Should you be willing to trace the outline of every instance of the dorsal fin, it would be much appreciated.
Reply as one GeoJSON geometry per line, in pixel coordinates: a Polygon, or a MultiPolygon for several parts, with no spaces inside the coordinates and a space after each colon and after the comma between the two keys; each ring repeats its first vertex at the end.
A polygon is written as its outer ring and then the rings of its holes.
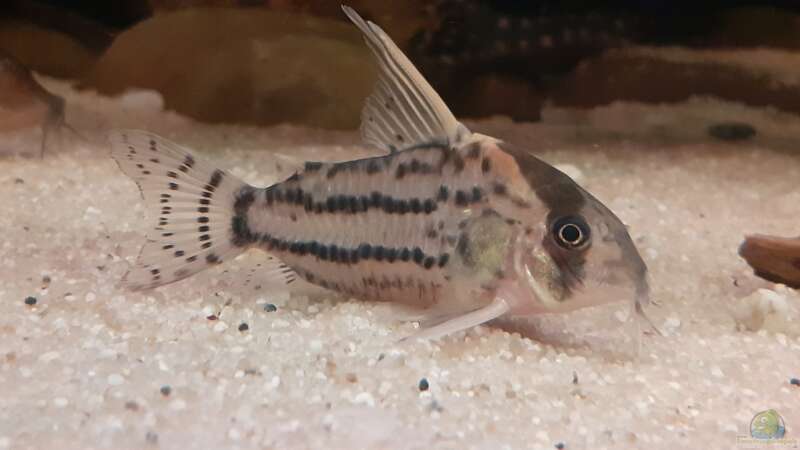
{"type": "Polygon", "coordinates": [[[376,58],[379,71],[379,78],[362,111],[361,133],[365,143],[390,152],[423,144],[436,143],[452,147],[469,135],[469,131],[463,124],[459,123],[440,97],[393,41],[379,26],[363,19],[350,7],[342,6],[343,11],[362,32],[366,43],[376,58]]]}

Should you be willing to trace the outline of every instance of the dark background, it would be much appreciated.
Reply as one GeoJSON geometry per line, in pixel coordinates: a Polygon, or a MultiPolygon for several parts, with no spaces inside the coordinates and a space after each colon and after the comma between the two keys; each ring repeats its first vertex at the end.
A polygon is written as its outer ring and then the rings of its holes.
{"type": "MultiPolygon", "coordinates": [[[[755,106],[769,106],[800,114],[800,93],[795,88],[778,85],[759,75],[710,61],[697,61],[690,65],[627,54],[616,49],[669,46],[695,50],[768,49],[800,52],[800,0],[621,0],[600,2],[587,0],[408,0],[404,1],[352,0],[348,2],[368,19],[376,21],[393,37],[459,116],[482,117],[503,113],[517,120],[538,120],[545,101],[564,106],[591,107],[621,100],[652,102],[680,102],[697,95],[714,96],[755,106]]],[[[241,123],[268,124],[283,120],[337,128],[358,124],[357,114],[344,121],[307,122],[300,99],[310,104],[342,100],[321,88],[308,94],[304,89],[310,82],[301,75],[290,90],[259,93],[258,85],[271,86],[270,80],[251,79],[251,74],[240,74],[235,62],[225,60],[232,73],[204,81],[190,91],[179,93],[182,84],[138,76],[126,66],[114,66],[116,59],[107,57],[115,41],[133,26],[191,8],[212,6],[247,11],[264,11],[311,16],[328,22],[335,35],[346,20],[335,0],[11,0],[0,3],[0,29],[11,22],[17,27],[0,47],[32,69],[44,74],[81,81],[79,85],[111,96],[131,86],[160,90],[169,108],[204,121],[214,122],[228,118],[241,123]],[[75,43],[67,51],[55,49],[52,36],[39,37],[26,28],[19,32],[20,23],[63,34],[75,43]],[[283,103],[282,111],[297,111],[284,116],[258,115],[266,106],[283,103]],[[213,99],[195,101],[204,95],[222,97],[224,105],[213,99]],[[221,92],[255,84],[246,92],[221,92]]],[[[220,67],[219,55],[203,55],[200,48],[183,73],[179,73],[181,61],[174,61],[170,79],[200,77],[204,66],[220,67]]],[[[176,43],[165,39],[135,51],[146,56],[176,43]]],[[[309,74],[333,68],[318,56],[303,69],[309,74]]],[[[200,38],[220,31],[185,24],[200,38]]],[[[295,63],[316,54],[288,53],[295,63]]],[[[232,47],[226,54],[231,55],[241,49],[232,47]]],[[[174,58],[184,57],[177,49],[174,58]]]]}

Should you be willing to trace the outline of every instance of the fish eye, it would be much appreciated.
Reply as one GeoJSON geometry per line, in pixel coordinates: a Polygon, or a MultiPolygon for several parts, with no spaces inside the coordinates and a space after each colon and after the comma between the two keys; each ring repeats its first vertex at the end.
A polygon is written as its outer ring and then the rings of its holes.
{"type": "Polygon", "coordinates": [[[583,218],[576,216],[566,216],[555,221],[552,227],[552,233],[556,242],[565,249],[575,249],[583,246],[590,240],[590,228],[583,218]]]}

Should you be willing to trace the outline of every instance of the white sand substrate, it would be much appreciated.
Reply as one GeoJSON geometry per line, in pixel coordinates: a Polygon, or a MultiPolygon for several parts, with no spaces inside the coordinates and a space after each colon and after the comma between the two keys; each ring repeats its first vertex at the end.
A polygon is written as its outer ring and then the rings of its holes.
{"type": "MultiPolygon", "coordinates": [[[[131,293],[118,286],[150,226],[135,184],[121,174],[101,143],[103,130],[114,127],[146,128],[188,146],[249,182],[265,186],[290,174],[293,162],[309,159],[340,160],[372,154],[359,146],[357,132],[328,132],[287,125],[264,129],[202,125],[162,110],[157,94],[139,93],[115,100],[77,91],[63,83],[45,79],[49,87],[69,100],[67,118],[92,144],[68,138],[44,158],[3,156],[0,164],[0,448],[119,449],[257,448],[278,449],[554,449],[688,448],[735,449],[757,411],[776,409],[784,419],[788,437],[800,437],[800,389],[788,381],[800,375],[800,294],[755,278],[736,252],[746,232],[800,236],[800,165],[796,145],[800,140],[800,118],[701,99],[674,106],[614,105],[588,112],[548,111],[542,124],[516,124],[502,118],[469,123],[470,128],[526,146],[547,161],[560,165],[625,220],[650,269],[655,306],[648,311],[665,336],[644,335],[638,357],[625,303],[520,323],[483,326],[436,341],[397,345],[397,340],[413,332],[416,324],[396,320],[388,308],[331,295],[314,300],[269,288],[243,282],[263,254],[256,252],[182,282],[145,293],[131,293]],[[705,126],[723,120],[747,121],[760,131],[753,141],[726,144],[706,136],[705,126]]],[[[0,141],[4,153],[38,148],[35,133],[20,133],[0,141]]]]}

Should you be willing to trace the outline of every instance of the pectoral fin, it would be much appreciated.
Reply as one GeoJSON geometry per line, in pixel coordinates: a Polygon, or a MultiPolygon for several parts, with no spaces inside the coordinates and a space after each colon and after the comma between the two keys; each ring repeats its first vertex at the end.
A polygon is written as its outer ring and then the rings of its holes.
{"type": "Polygon", "coordinates": [[[399,340],[403,342],[414,339],[434,339],[479,325],[499,317],[508,312],[509,307],[506,301],[501,298],[495,298],[491,303],[479,309],[451,317],[435,325],[421,329],[417,333],[399,340]]]}

